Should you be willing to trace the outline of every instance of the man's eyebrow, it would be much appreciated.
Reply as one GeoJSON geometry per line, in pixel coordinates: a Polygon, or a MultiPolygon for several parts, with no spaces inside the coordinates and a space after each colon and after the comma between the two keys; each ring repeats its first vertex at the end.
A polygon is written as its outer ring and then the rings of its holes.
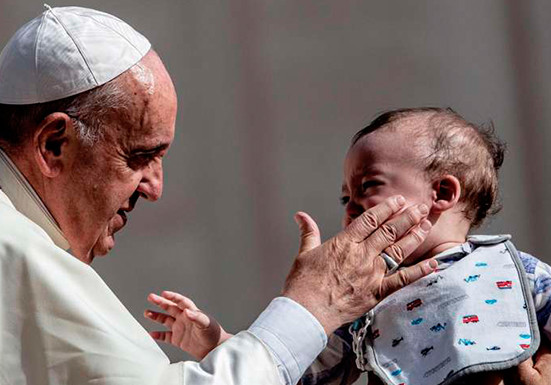
{"type": "Polygon", "coordinates": [[[169,147],[169,143],[163,143],[153,147],[143,146],[137,147],[131,150],[131,154],[151,154],[161,152],[169,147]]]}

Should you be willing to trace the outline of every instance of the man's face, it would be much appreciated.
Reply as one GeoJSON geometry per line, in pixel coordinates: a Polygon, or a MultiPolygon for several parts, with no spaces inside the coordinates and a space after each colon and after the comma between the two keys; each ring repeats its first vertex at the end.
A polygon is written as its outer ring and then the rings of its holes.
{"type": "Polygon", "coordinates": [[[404,130],[399,129],[394,130],[383,128],[363,137],[350,148],[345,159],[341,201],[345,208],[343,219],[343,227],[347,226],[355,218],[368,209],[383,201],[387,197],[400,194],[406,198],[409,204],[417,204],[424,203],[431,207],[431,185],[427,178],[422,166],[420,152],[411,136],[404,130]]]}
{"type": "Polygon", "coordinates": [[[163,185],[162,159],[173,140],[176,115],[176,97],[171,80],[157,56],[150,53],[134,68],[125,75],[126,86],[133,97],[133,104],[126,114],[105,118],[104,137],[91,147],[81,146],[78,152],[79,156],[68,173],[70,177],[65,186],[64,199],[63,220],[60,224],[76,257],[90,264],[94,257],[108,253],[115,243],[115,233],[125,225],[127,218],[127,213],[133,209],[139,197],[154,201],[161,197],[163,185]]]}

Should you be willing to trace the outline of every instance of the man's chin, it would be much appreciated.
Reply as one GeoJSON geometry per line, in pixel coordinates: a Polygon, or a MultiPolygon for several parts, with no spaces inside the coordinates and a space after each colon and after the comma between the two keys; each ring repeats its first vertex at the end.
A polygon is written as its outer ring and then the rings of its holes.
{"type": "Polygon", "coordinates": [[[110,236],[103,237],[96,242],[91,251],[91,259],[92,259],[97,256],[104,256],[109,253],[114,246],[115,244],[114,236],[112,235],[108,235],[110,236]]]}

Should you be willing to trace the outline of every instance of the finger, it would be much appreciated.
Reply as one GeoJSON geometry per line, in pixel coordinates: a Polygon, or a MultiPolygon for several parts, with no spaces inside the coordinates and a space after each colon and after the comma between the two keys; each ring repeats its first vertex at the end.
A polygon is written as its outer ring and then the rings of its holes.
{"type": "Polygon", "coordinates": [[[176,304],[181,310],[188,309],[194,310],[198,310],[198,308],[192,300],[178,293],[173,292],[169,291],[163,291],[161,296],[176,304]]]}
{"type": "Polygon", "coordinates": [[[151,293],[147,298],[147,300],[151,303],[160,307],[172,316],[174,317],[178,316],[181,312],[181,309],[173,302],[167,299],[157,295],[153,293],[151,293]]]}
{"type": "Polygon", "coordinates": [[[534,364],[532,357],[529,357],[528,359],[520,363],[517,367],[518,371],[521,372],[528,372],[533,370],[534,364]]]}
{"type": "Polygon", "coordinates": [[[173,325],[175,320],[174,317],[164,313],[160,313],[155,311],[149,310],[144,311],[144,316],[149,319],[157,323],[158,323],[162,324],[168,328],[172,329],[172,325],[173,325]]]}
{"type": "Polygon", "coordinates": [[[295,220],[299,227],[300,233],[300,238],[299,253],[303,253],[319,246],[321,243],[320,231],[315,221],[307,214],[303,212],[297,212],[294,217],[295,220]]]}
{"type": "Polygon", "coordinates": [[[390,256],[396,263],[400,264],[423,243],[430,232],[432,226],[431,222],[424,218],[422,221],[401,239],[387,247],[384,252],[390,256]]]}
{"type": "Polygon", "coordinates": [[[343,232],[350,240],[357,242],[361,242],[371,235],[374,231],[378,229],[380,225],[397,212],[405,205],[405,199],[401,196],[394,196],[389,198],[370,209],[366,211],[352,222],[343,232]]]}
{"type": "MultiPolygon", "coordinates": [[[[397,263],[401,262],[405,255],[401,247],[405,245],[401,243],[396,247],[395,243],[414,226],[418,224],[428,212],[428,207],[423,204],[410,207],[402,213],[394,218],[385,222],[364,242],[364,246],[366,255],[377,255],[391,245],[395,245],[388,253],[397,263]]],[[[420,232],[414,232],[406,242],[406,245],[416,244],[419,239],[420,232]]]]}
{"type": "Polygon", "coordinates": [[[184,312],[187,317],[201,329],[205,329],[209,327],[211,323],[211,321],[209,317],[205,314],[199,311],[195,311],[188,309],[187,308],[184,312]]]}
{"type": "Polygon", "coordinates": [[[150,336],[154,339],[163,342],[167,343],[171,343],[172,337],[172,332],[168,331],[152,331],[154,332],[149,332],[150,336]]]}
{"type": "Polygon", "coordinates": [[[535,380],[539,376],[539,372],[535,369],[533,360],[530,356],[528,359],[522,362],[517,366],[507,370],[507,377],[510,381],[507,383],[516,384],[533,384],[540,383],[535,380]]]}
{"type": "Polygon", "coordinates": [[[433,259],[429,260],[423,261],[413,266],[402,269],[384,278],[381,287],[381,298],[384,298],[393,292],[400,289],[425,276],[433,272],[439,264],[433,259]]]}

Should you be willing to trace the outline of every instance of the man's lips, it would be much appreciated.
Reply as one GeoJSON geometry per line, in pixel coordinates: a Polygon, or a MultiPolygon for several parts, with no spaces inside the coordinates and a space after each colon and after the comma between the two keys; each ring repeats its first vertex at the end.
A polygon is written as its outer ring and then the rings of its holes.
{"type": "Polygon", "coordinates": [[[117,214],[122,218],[123,222],[123,226],[125,225],[127,221],[127,217],[126,212],[122,210],[118,210],[117,214]]]}
{"type": "Polygon", "coordinates": [[[113,225],[112,232],[113,234],[118,231],[124,227],[127,221],[127,216],[125,211],[123,210],[118,210],[113,225]]]}

